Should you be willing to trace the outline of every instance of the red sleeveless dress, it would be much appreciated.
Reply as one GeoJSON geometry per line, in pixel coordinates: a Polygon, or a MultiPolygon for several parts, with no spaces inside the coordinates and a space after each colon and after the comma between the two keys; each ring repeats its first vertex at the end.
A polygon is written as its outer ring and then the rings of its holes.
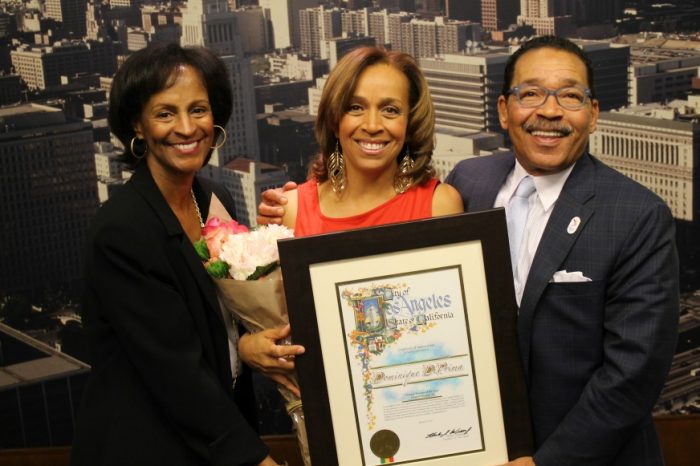
{"type": "Polygon", "coordinates": [[[397,195],[386,202],[364,213],[349,217],[335,218],[327,217],[321,213],[318,196],[317,181],[310,180],[297,187],[298,207],[294,231],[295,237],[354,229],[412,220],[428,218],[432,217],[432,201],[434,190],[440,182],[436,177],[421,185],[412,187],[403,193],[397,195]]]}

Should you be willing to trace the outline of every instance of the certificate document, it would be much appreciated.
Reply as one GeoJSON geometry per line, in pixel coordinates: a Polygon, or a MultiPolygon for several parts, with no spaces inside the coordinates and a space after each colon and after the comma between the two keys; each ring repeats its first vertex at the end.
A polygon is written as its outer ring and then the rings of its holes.
{"type": "Polygon", "coordinates": [[[304,345],[307,351],[295,361],[301,389],[311,461],[318,466],[367,466],[394,464],[417,466],[494,466],[533,450],[527,391],[517,343],[517,312],[509,256],[506,221],[504,209],[484,211],[278,241],[286,297],[294,342],[304,345]]]}
{"type": "Polygon", "coordinates": [[[476,386],[477,382],[471,355],[470,331],[463,295],[462,275],[459,265],[337,284],[337,292],[345,342],[345,349],[351,377],[352,391],[364,465],[374,465],[446,456],[483,450],[484,442],[476,386]]]}

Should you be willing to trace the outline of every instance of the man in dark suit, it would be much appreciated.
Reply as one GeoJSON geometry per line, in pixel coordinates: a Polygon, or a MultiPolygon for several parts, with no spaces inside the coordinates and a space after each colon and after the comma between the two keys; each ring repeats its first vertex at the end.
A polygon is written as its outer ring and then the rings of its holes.
{"type": "Polygon", "coordinates": [[[675,349],[678,318],[678,267],[672,215],[663,201],[647,189],[601,163],[586,151],[589,134],[594,131],[598,115],[591,64],[578,46],[561,38],[543,37],[526,43],[510,57],[499,105],[500,122],[512,141],[514,153],[469,159],[458,164],[446,180],[461,192],[467,212],[505,206],[511,242],[516,296],[519,305],[518,328],[519,345],[530,394],[536,450],[533,461],[538,465],[659,465],[664,463],[650,412],[662,388],[675,349]],[[515,234],[513,198],[524,178],[531,178],[535,188],[526,198],[527,214],[522,234],[515,234]]]}
{"type": "MultiPolygon", "coordinates": [[[[510,57],[499,103],[500,122],[512,141],[514,153],[472,158],[459,163],[446,180],[461,192],[466,212],[505,206],[508,222],[516,295],[519,306],[518,327],[519,346],[529,389],[535,444],[534,462],[538,465],[661,465],[663,460],[651,413],[664,383],[675,348],[678,322],[678,266],[673,219],[667,205],[649,190],[601,163],[586,151],[589,134],[595,130],[599,110],[593,87],[593,72],[589,60],[578,46],[562,38],[540,37],[526,43],[510,57]]],[[[281,192],[267,191],[260,207],[261,215],[276,216],[281,192]]],[[[259,217],[259,222],[276,221],[267,217],[259,217]]]]}

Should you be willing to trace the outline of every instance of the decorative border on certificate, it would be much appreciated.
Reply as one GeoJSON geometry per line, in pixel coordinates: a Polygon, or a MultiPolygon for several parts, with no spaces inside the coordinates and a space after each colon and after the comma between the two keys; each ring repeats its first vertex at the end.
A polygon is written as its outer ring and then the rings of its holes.
{"type": "Polygon", "coordinates": [[[485,450],[474,365],[471,356],[468,316],[465,305],[463,280],[460,266],[452,266],[336,284],[348,368],[351,378],[357,425],[364,465],[425,459],[485,450]]]}
{"type": "Polygon", "coordinates": [[[503,209],[475,214],[469,214],[279,241],[281,263],[294,341],[304,345],[307,352],[296,360],[312,460],[315,465],[370,466],[391,463],[409,463],[423,466],[494,465],[529,452],[531,438],[527,396],[518,355],[515,328],[516,312],[503,209]]]}

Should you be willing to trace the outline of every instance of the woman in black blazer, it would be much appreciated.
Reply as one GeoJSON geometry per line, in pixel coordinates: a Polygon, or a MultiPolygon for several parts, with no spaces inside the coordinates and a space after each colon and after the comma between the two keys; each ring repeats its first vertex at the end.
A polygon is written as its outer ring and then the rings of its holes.
{"type": "Polygon", "coordinates": [[[213,193],[232,214],[234,202],[222,187],[194,176],[208,160],[215,144],[225,138],[224,127],[232,110],[232,94],[225,66],[212,52],[202,48],[182,49],[178,44],[145,48],[129,57],[115,76],[110,95],[109,127],[127,148],[125,156],[136,166],[134,176],[99,211],[91,226],[86,262],[86,291],[84,303],[84,324],[92,351],[92,373],[82,398],[74,440],[72,464],[76,466],[276,465],[253,427],[255,406],[248,372],[237,368],[235,346],[230,347],[215,289],[191,243],[199,239],[213,193]]]}

